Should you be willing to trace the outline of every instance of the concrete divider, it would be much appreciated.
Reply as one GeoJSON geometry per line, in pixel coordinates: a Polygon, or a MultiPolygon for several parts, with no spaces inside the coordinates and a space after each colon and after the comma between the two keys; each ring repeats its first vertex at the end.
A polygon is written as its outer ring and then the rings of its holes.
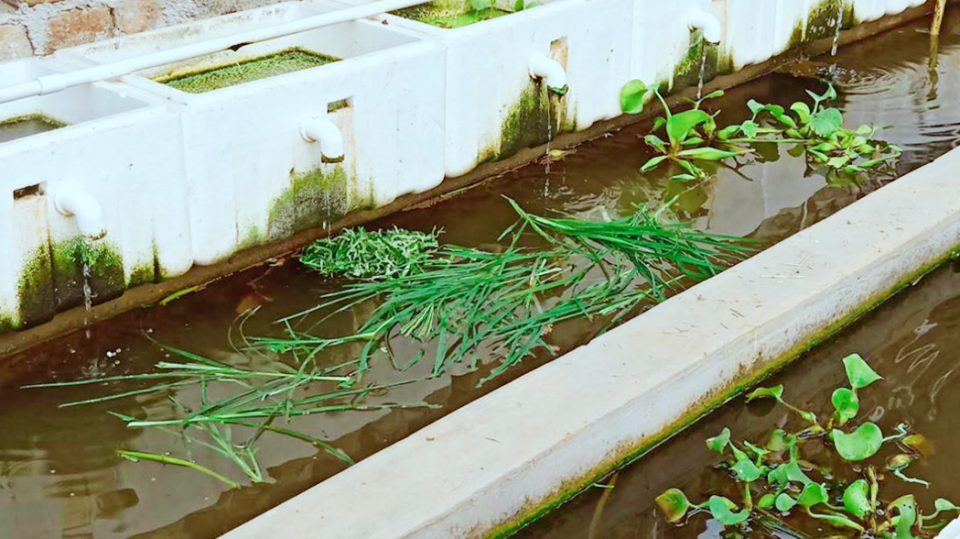
{"type": "Polygon", "coordinates": [[[617,466],[626,463],[832,333],[947,258],[960,243],[960,150],[956,150],[749,260],[673,298],[611,332],[463,408],[224,536],[228,539],[321,537],[335,539],[440,539],[489,537],[501,534],[577,492],[617,466]]]}

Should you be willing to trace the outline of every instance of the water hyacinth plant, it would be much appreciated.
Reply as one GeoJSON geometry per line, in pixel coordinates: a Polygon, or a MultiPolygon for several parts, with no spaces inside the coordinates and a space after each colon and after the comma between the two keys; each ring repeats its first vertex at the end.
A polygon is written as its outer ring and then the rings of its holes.
{"type": "Polygon", "coordinates": [[[864,125],[855,130],[843,128],[843,115],[839,109],[824,105],[839,97],[831,84],[822,96],[808,91],[813,107],[804,102],[796,102],[788,110],[779,105],[760,103],[754,100],[747,102],[753,116],[742,123],[719,127],[715,121],[716,114],[710,114],[701,109],[702,102],[725,95],[720,90],[692,103],[693,109],[678,113],[672,112],[656,86],[648,87],[642,81],[634,80],[624,86],[621,92],[621,106],[625,113],[639,114],[652,99],[659,99],[665,115],[655,119],[653,131],[644,138],[645,143],[661,155],[648,160],[640,170],[645,172],[656,168],[666,162],[673,162],[685,171],[673,177],[677,180],[703,179],[707,176],[700,163],[721,161],[755,153],[755,146],[760,143],[788,144],[794,146],[789,152],[795,156],[806,155],[811,166],[829,176],[841,173],[855,175],[895,161],[902,153],[902,148],[876,139],[877,127],[864,125]]]}
{"type": "Polygon", "coordinates": [[[903,471],[921,459],[926,441],[904,424],[898,425],[895,432],[887,437],[874,422],[857,420],[859,409],[858,392],[882,379],[858,354],[842,359],[850,386],[835,389],[831,401],[833,412],[825,424],[812,412],[795,407],[784,400],[784,386],[758,388],[748,395],[747,400],[772,399],[798,416],[805,427],[797,432],[775,429],[765,441],[736,443],[729,429],[706,441],[707,447],[723,457],[716,467],[733,480],[742,494],[737,502],[723,496],[715,495],[696,505],[679,489],[670,489],[659,496],[656,502],[669,522],[684,526],[697,514],[708,514],[725,527],[724,537],[748,537],[753,529],[778,536],[809,537],[793,525],[809,518],[835,531],[830,537],[909,539],[931,537],[960,512],[960,508],[945,499],[937,499],[932,512],[923,513],[914,495],[905,495],[888,502],[883,502],[883,487],[891,476],[907,484],[930,485],[926,481],[908,476],[903,471]],[[848,470],[832,469],[830,463],[838,461],[848,470]],[[885,460],[879,459],[884,448],[889,455],[885,460]]]}

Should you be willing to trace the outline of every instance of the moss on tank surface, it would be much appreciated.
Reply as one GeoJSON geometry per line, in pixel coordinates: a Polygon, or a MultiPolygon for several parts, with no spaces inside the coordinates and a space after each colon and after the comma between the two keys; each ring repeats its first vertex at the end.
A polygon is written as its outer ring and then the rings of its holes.
{"type": "Polygon", "coordinates": [[[24,264],[17,288],[19,303],[19,312],[17,318],[6,321],[13,328],[20,328],[36,324],[51,319],[56,310],[50,251],[48,245],[42,245],[33,252],[24,264]]]}
{"type": "Polygon", "coordinates": [[[88,281],[94,303],[101,303],[120,296],[126,288],[125,276],[121,257],[112,245],[103,241],[88,242],[80,237],[54,244],[51,249],[52,270],[56,307],[58,312],[84,303],[83,287],[84,281],[83,269],[85,264],[90,268],[88,281]]]}
{"type": "Polygon", "coordinates": [[[513,12],[494,7],[490,7],[474,11],[467,2],[434,1],[429,3],[402,9],[391,13],[392,14],[434,26],[447,29],[453,29],[504,16],[513,12]]]}
{"type": "MultiPolygon", "coordinates": [[[[705,83],[719,74],[723,68],[720,58],[720,47],[716,44],[708,43],[703,39],[700,30],[691,33],[691,41],[687,54],[675,68],[671,89],[678,89],[698,85],[702,67],[705,83]]],[[[726,69],[730,69],[731,62],[727,61],[726,69]]]]}
{"type": "MultiPolygon", "coordinates": [[[[272,204],[269,214],[268,236],[271,241],[285,237],[301,230],[332,223],[352,209],[348,204],[348,186],[351,180],[342,166],[331,167],[319,167],[308,172],[292,174],[290,186],[272,204]]],[[[247,233],[247,239],[256,241],[259,235],[247,233]]]]}
{"type": "Polygon", "coordinates": [[[179,73],[157,77],[154,80],[184,92],[199,94],[240,84],[312,68],[339,61],[339,58],[321,54],[301,48],[295,47],[271,54],[231,64],[188,73],[179,73]]]}
{"type": "Polygon", "coordinates": [[[805,22],[801,21],[795,29],[791,37],[790,46],[796,46],[803,43],[836,35],[837,27],[837,18],[842,8],[842,28],[850,28],[854,22],[854,13],[853,6],[848,4],[843,0],[821,0],[809,13],[805,22]]]}
{"type": "MultiPolygon", "coordinates": [[[[481,161],[502,159],[515,154],[521,149],[545,144],[560,133],[563,126],[561,115],[563,96],[550,92],[544,84],[531,81],[522,93],[517,103],[510,107],[508,114],[502,125],[499,147],[489,149],[481,155],[481,161]]],[[[566,127],[575,125],[567,122],[566,127]]]]}

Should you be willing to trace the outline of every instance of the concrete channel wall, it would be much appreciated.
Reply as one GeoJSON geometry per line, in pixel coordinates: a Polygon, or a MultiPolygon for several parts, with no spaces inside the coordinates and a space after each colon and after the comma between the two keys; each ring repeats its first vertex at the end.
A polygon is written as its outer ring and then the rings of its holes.
{"type": "Polygon", "coordinates": [[[946,259],[960,247],[960,185],[957,181],[960,150],[954,151],[743,263],[675,297],[589,343],[462,408],[224,536],[228,539],[330,537],[340,539],[443,539],[499,536],[593,483],[617,466],[640,456],[656,444],[818,342],[946,259]]]}
{"type": "MultiPolygon", "coordinates": [[[[286,3],[61,50],[46,59],[24,59],[0,64],[0,93],[27,81],[47,95],[0,103],[0,123],[19,117],[43,118],[61,128],[0,144],[0,189],[13,193],[0,207],[0,277],[0,330],[17,329],[46,322],[57,312],[82,304],[83,266],[87,266],[94,304],[114,299],[132,286],[175,278],[196,265],[218,264],[244,249],[279,241],[303,229],[326,226],[351,212],[385,206],[404,194],[423,192],[486,161],[503,159],[567,132],[581,132],[618,115],[618,92],[633,77],[676,91],[716,75],[737,70],[870,19],[903,11],[922,0],[679,0],[667,3],[637,0],[549,0],[543,5],[457,29],[441,29],[393,15],[337,23],[276,39],[245,41],[245,33],[340,11],[346,5],[325,0],[286,3]],[[157,81],[292,50],[316,52],[340,59],[327,65],[201,93],[190,93],[157,81]],[[161,51],[199,46],[212,39],[227,40],[221,51],[138,68],[114,82],[95,82],[58,92],[62,80],[75,74],[130,63],[161,51]],[[76,215],[54,195],[60,185],[82,204],[76,215]],[[308,134],[323,131],[323,141],[308,134]]],[[[444,0],[445,9],[466,9],[465,0],[444,0]]]]}

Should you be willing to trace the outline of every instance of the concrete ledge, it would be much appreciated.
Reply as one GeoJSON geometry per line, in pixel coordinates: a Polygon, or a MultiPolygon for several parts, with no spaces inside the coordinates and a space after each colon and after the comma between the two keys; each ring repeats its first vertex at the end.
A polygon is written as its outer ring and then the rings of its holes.
{"type": "Polygon", "coordinates": [[[943,260],[960,244],[960,150],[956,150],[736,267],[673,298],[611,332],[463,408],[224,536],[228,539],[321,537],[340,539],[444,539],[484,537],[513,526],[591,482],[599,475],[647,450],[657,442],[834,331],[943,260]]]}

